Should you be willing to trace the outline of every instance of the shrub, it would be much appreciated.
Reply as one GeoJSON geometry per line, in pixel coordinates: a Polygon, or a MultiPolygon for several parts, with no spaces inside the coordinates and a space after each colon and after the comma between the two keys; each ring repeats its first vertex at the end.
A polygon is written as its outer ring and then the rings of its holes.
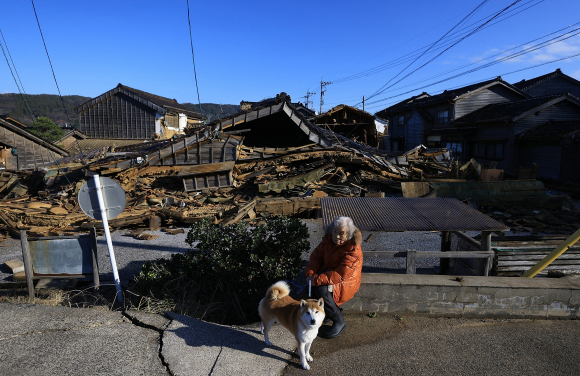
{"type": "Polygon", "coordinates": [[[216,322],[232,324],[240,324],[258,321],[257,307],[267,288],[277,280],[292,279],[301,269],[301,254],[309,248],[307,227],[296,218],[278,217],[266,220],[265,225],[249,226],[243,222],[226,226],[214,226],[207,220],[192,224],[186,240],[191,249],[183,254],[173,254],[170,260],[162,259],[146,263],[137,277],[137,288],[159,299],[163,299],[181,313],[216,322]]]}

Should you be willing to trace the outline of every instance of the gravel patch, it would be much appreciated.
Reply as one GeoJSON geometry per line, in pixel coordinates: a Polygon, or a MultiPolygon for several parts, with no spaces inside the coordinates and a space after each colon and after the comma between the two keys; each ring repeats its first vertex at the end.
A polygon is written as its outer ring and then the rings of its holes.
{"type": "MultiPolygon", "coordinates": [[[[151,240],[140,240],[131,235],[129,230],[114,231],[111,235],[120,278],[124,284],[133,279],[134,275],[138,273],[145,262],[161,258],[169,258],[171,254],[187,252],[189,246],[185,242],[188,228],[184,228],[185,233],[173,235],[161,230],[146,231],[146,233],[160,236],[151,240]]],[[[364,241],[374,232],[369,231],[362,231],[363,238],[362,251],[403,251],[409,249],[414,249],[418,251],[440,251],[440,233],[424,231],[416,232],[375,232],[369,242],[364,241]]],[[[2,263],[14,259],[22,259],[20,240],[9,238],[0,244],[0,283],[11,283],[11,271],[2,263]]],[[[366,257],[363,264],[363,272],[378,272],[405,273],[406,267],[405,258],[392,258],[366,257]]],[[[302,259],[307,262],[312,251],[320,242],[324,234],[321,219],[302,219],[309,231],[310,249],[302,254],[302,259]]],[[[105,284],[113,279],[110,261],[104,236],[98,236],[98,257],[101,279],[105,284]]],[[[423,273],[434,274],[439,265],[439,258],[418,258],[417,263],[417,273],[423,273]]],[[[529,233],[514,234],[509,232],[505,235],[529,235],[529,233]]],[[[475,236],[479,232],[467,232],[471,236],[475,236]]]]}
{"type": "MultiPolygon", "coordinates": [[[[115,231],[111,235],[119,276],[123,285],[133,279],[134,275],[138,273],[145,262],[161,258],[169,258],[172,254],[186,252],[189,246],[185,242],[188,228],[184,228],[185,233],[173,235],[161,230],[146,231],[146,233],[160,236],[151,240],[141,240],[129,235],[130,231],[126,230],[115,231]]],[[[11,283],[11,271],[2,263],[14,259],[22,259],[20,239],[7,239],[0,245],[0,283],[11,283]]],[[[98,247],[97,249],[101,283],[113,282],[113,276],[105,236],[97,236],[98,247]]]]}

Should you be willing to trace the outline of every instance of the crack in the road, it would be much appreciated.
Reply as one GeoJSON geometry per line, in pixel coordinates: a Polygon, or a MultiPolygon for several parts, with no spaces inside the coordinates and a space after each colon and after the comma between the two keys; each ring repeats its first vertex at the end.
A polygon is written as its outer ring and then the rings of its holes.
{"type": "Polygon", "coordinates": [[[119,320],[109,321],[100,323],[96,323],[88,325],[78,326],[69,328],[59,329],[49,329],[39,330],[21,333],[15,334],[8,337],[0,338],[0,341],[8,340],[14,338],[23,336],[30,335],[45,333],[60,332],[64,332],[81,329],[88,329],[101,326],[108,325],[116,324],[120,323],[127,322],[125,318],[119,320]]]}
{"type": "Polygon", "coordinates": [[[170,325],[173,320],[169,319],[163,326],[162,328],[158,328],[152,325],[147,325],[149,324],[144,323],[136,318],[129,315],[123,310],[123,315],[127,318],[136,326],[142,327],[148,329],[157,331],[159,334],[159,338],[158,357],[160,361],[165,368],[167,375],[174,376],[168,364],[164,358],[162,353],[163,347],[163,340],[164,330],[170,325]]]}

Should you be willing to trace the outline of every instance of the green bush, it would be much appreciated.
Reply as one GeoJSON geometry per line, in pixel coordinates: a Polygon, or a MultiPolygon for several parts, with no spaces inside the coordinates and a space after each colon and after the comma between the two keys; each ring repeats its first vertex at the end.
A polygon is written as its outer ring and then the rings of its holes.
{"type": "Polygon", "coordinates": [[[214,226],[207,220],[192,224],[186,240],[191,248],[187,253],[172,255],[171,259],[162,259],[146,263],[137,277],[136,289],[165,302],[178,312],[211,321],[232,324],[240,324],[258,321],[257,307],[267,288],[278,280],[293,279],[302,267],[301,254],[309,248],[307,227],[296,218],[279,217],[266,220],[265,225],[251,226],[243,222],[226,226],[214,226]]]}

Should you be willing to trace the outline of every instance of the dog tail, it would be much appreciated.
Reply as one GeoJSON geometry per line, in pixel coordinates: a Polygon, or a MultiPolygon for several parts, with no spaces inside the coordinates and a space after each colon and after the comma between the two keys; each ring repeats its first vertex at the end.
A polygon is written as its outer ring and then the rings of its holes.
{"type": "Polygon", "coordinates": [[[280,281],[278,282],[277,282],[269,288],[266,294],[266,299],[269,300],[277,300],[282,298],[288,295],[290,291],[290,288],[288,284],[284,281],[280,281]]]}

